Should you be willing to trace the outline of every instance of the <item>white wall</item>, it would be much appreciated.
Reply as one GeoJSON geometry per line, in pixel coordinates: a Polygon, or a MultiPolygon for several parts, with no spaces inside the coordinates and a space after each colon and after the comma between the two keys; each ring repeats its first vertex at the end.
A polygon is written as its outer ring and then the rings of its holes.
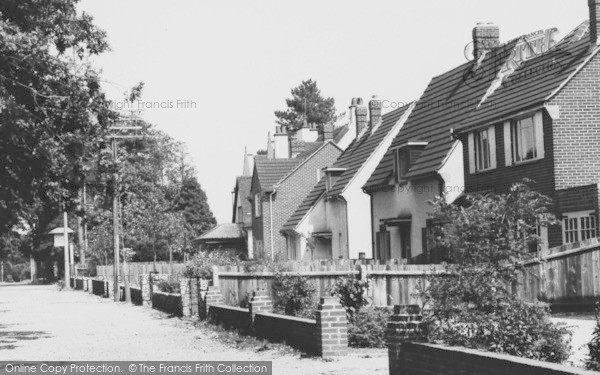
{"type": "Polygon", "coordinates": [[[453,202],[465,191],[464,182],[463,147],[461,141],[456,141],[451,151],[442,167],[439,171],[439,175],[443,178],[445,186],[444,187],[444,195],[448,204],[453,202]]]}

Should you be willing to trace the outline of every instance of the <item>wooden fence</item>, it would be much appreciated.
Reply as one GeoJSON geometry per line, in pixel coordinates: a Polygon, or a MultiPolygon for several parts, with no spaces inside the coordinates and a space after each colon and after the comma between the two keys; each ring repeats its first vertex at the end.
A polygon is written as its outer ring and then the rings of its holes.
{"type": "MultiPolygon", "coordinates": [[[[600,243],[596,238],[585,242],[553,248],[544,252],[537,258],[525,263],[521,279],[515,290],[520,297],[530,301],[540,299],[556,304],[566,304],[589,303],[600,296],[600,243]]],[[[444,270],[442,265],[406,265],[394,260],[384,264],[369,260],[326,260],[327,261],[291,262],[283,265],[288,274],[305,276],[313,280],[321,295],[327,295],[329,289],[339,277],[351,276],[370,281],[368,295],[376,306],[389,306],[397,304],[419,304],[417,295],[420,289],[426,287],[428,275],[437,274],[444,270]]],[[[226,304],[234,306],[244,305],[250,292],[259,288],[265,288],[272,296],[272,286],[274,274],[270,269],[255,262],[244,262],[237,266],[219,267],[214,279],[215,284],[219,286],[226,304]]],[[[134,284],[140,274],[147,274],[155,270],[162,274],[168,274],[174,280],[179,278],[185,269],[185,265],[180,263],[170,265],[166,262],[148,263],[130,263],[129,274],[134,284]]],[[[99,276],[112,277],[112,266],[99,266],[97,271],[99,276]]]]}

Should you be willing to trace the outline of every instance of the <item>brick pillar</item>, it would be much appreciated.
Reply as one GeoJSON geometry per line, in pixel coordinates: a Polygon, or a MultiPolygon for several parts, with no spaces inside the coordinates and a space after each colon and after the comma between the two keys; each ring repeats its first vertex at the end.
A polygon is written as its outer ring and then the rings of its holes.
{"type": "Polygon", "coordinates": [[[139,277],[139,283],[141,291],[142,297],[142,304],[145,306],[152,306],[151,299],[150,279],[150,275],[146,274],[140,274],[139,277]]]}
{"type": "Polygon", "coordinates": [[[257,289],[259,290],[253,291],[252,296],[249,302],[250,324],[252,326],[254,322],[255,316],[256,313],[265,312],[273,312],[273,304],[270,297],[265,289],[257,289]]]}
{"type": "Polygon", "coordinates": [[[402,375],[406,373],[402,371],[402,347],[405,342],[425,342],[427,339],[427,327],[426,323],[422,321],[422,314],[418,305],[395,305],[394,312],[387,324],[386,339],[388,349],[389,367],[389,375],[402,375]]]}
{"type": "Polygon", "coordinates": [[[209,286],[205,294],[201,300],[199,304],[199,315],[200,319],[206,319],[208,316],[209,305],[222,304],[222,296],[218,287],[213,286],[209,286]]]}
{"type": "Polygon", "coordinates": [[[347,331],[347,321],[346,312],[340,303],[337,297],[322,297],[316,312],[316,329],[317,351],[323,358],[341,355],[345,354],[348,346],[347,331]]]}
{"type": "Polygon", "coordinates": [[[181,302],[181,309],[183,317],[191,317],[190,300],[190,289],[191,279],[187,278],[180,278],[179,281],[180,286],[181,302]]]}
{"type": "Polygon", "coordinates": [[[190,280],[190,307],[191,315],[194,316],[198,316],[199,306],[199,279],[197,278],[193,278],[191,279],[190,280]]]}

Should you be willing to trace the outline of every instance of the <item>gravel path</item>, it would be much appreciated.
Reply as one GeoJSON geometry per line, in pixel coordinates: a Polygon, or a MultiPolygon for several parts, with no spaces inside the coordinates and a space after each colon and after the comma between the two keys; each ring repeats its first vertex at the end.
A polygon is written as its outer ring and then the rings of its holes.
{"type": "Polygon", "coordinates": [[[226,345],[215,338],[216,334],[209,329],[196,329],[191,321],[170,317],[166,314],[148,308],[118,303],[80,291],[58,291],[56,286],[15,284],[0,284],[0,360],[163,360],[260,360],[273,361],[274,374],[388,374],[387,353],[383,350],[350,350],[348,355],[329,361],[313,358],[301,358],[299,353],[279,350],[276,346],[272,349],[258,352],[253,348],[241,349],[226,345]]]}

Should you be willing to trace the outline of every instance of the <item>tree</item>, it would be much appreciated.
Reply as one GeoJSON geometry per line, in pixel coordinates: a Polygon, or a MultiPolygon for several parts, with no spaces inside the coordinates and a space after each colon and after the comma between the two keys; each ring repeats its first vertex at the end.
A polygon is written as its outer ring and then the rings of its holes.
{"type": "Polygon", "coordinates": [[[518,284],[520,272],[525,272],[521,263],[528,257],[530,246],[540,240],[535,231],[538,225],[547,226],[556,223],[554,216],[546,209],[551,203],[550,199],[530,189],[526,182],[513,185],[508,194],[467,197],[468,207],[464,208],[446,204],[441,198],[435,202],[436,208],[433,218],[436,223],[431,241],[434,246],[448,251],[452,263],[446,267],[446,275],[433,277],[423,295],[430,312],[428,319],[432,328],[430,338],[435,341],[555,362],[561,362],[567,359],[569,351],[568,344],[562,340],[567,331],[552,324],[549,320],[549,306],[538,302],[527,303],[516,296],[513,286],[518,284]]]}
{"type": "Polygon", "coordinates": [[[287,109],[283,111],[275,111],[276,122],[280,125],[285,126],[290,130],[295,130],[301,127],[305,120],[309,123],[316,123],[320,128],[325,124],[335,122],[344,114],[336,114],[335,103],[334,99],[330,97],[328,98],[323,97],[320,90],[317,86],[317,82],[309,79],[291,90],[292,97],[286,100],[287,109]]]}
{"type": "Polygon", "coordinates": [[[174,202],[174,210],[181,212],[185,221],[185,237],[186,251],[190,251],[194,240],[202,234],[216,225],[216,220],[208,204],[207,197],[200,185],[195,177],[191,177],[184,180],[180,191],[174,202]]]}
{"type": "Polygon", "coordinates": [[[94,25],[89,15],[76,13],[76,0],[3,0],[0,4],[0,157],[3,161],[0,165],[0,233],[5,233],[21,221],[31,207],[37,205],[37,209],[56,212],[63,201],[69,207],[74,200],[85,172],[85,159],[99,148],[105,131],[115,115],[100,88],[99,76],[86,60],[90,56],[100,54],[108,49],[105,33],[94,25]]]}

